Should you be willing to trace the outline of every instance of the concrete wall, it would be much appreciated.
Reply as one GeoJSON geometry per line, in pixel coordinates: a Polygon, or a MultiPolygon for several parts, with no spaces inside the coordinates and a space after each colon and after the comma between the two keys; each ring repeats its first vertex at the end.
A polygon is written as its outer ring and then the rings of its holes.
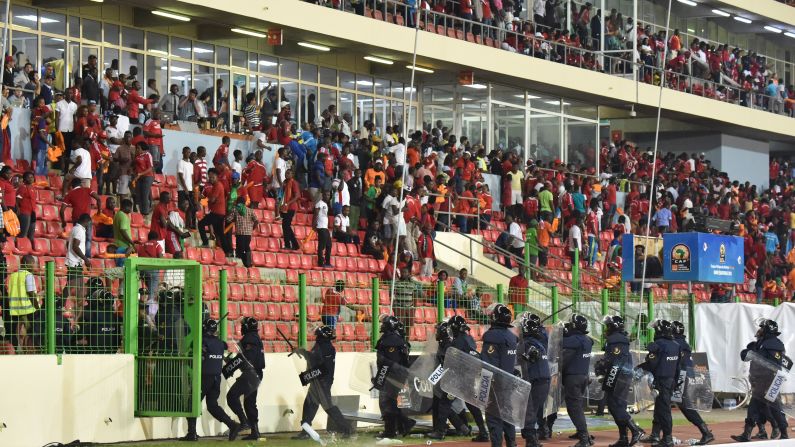
{"type": "Polygon", "coordinates": [[[769,184],[769,143],[725,134],[721,138],[721,158],[719,168],[729,174],[729,178],[744,181],[748,181],[762,188],[767,188],[769,184]]]}
{"type": "MultiPolygon", "coordinates": [[[[185,434],[186,422],[181,418],[134,418],[134,358],[130,355],[66,355],[61,358],[47,355],[0,356],[0,376],[4,384],[0,410],[0,445],[12,447],[35,447],[56,441],[65,443],[74,440],[103,443],[155,439],[172,439],[185,434]]],[[[265,375],[259,390],[260,431],[298,431],[305,392],[298,379],[298,373],[306,369],[305,362],[295,356],[289,357],[285,354],[267,354],[265,375]]],[[[339,353],[336,360],[336,380],[332,388],[333,396],[355,395],[360,397],[360,412],[378,413],[377,401],[368,395],[364,375],[355,372],[366,370],[367,362],[374,359],[374,354],[339,353]]],[[[198,423],[199,435],[218,434],[226,429],[207,414],[203,414],[198,423]]],[[[321,409],[312,426],[319,429],[325,427],[326,416],[321,409]]],[[[231,383],[223,382],[222,397],[231,383]]]]}

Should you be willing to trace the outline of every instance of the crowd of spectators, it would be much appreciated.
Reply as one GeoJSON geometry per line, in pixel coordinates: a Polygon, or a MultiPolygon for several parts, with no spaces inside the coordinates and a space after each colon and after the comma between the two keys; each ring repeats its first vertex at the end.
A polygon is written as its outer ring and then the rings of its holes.
{"type": "Polygon", "coordinates": [[[765,56],[727,44],[716,44],[693,36],[688,43],[677,29],[669,35],[665,29],[656,30],[649,24],[638,23],[614,9],[604,13],[589,2],[578,5],[571,1],[571,11],[566,11],[567,2],[559,0],[407,0],[403,2],[342,2],[338,0],[305,0],[310,2],[336,7],[352,5],[355,12],[361,15],[372,14],[367,7],[386,11],[389,17],[400,16],[402,25],[414,26],[413,14],[418,7],[422,12],[419,18],[435,32],[435,26],[440,25],[462,31],[459,38],[471,40],[482,38],[506,50],[583,68],[621,75],[632,73],[635,66],[642,82],[659,85],[664,71],[666,87],[674,89],[793,117],[795,91],[792,85],[784,85],[779,73],[773,71],[765,56]],[[604,47],[602,54],[601,42],[604,37],[604,47]]]}

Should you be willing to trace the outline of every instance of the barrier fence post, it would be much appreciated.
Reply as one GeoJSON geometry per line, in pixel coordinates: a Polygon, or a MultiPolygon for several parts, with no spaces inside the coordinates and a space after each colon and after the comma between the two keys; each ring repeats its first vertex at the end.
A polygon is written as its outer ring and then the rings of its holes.
{"type": "Polygon", "coordinates": [[[441,323],[444,319],[444,312],[445,306],[444,299],[445,285],[443,281],[439,281],[437,284],[436,291],[437,318],[437,323],[441,323]]]}
{"type": "MultiPolygon", "coordinates": [[[[649,293],[646,301],[647,303],[647,313],[648,317],[647,320],[650,324],[654,319],[654,302],[652,297],[652,293],[649,293]]],[[[646,342],[648,343],[654,339],[654,330],[648,327],[647,332],[647,338],[646,342]]],[[[644,293],[644,290],[641,290],[641,297],[644,293]]]]}
{"type": "Polygon", "coordinates": [[[526,275],[525,277],[529,279],[531,274],[530,263],[530,251],[531,245],[529,239],[530,229],[528,228],[526,232],[525,238],[524,257],[526,269],[526,275]]]}
{"type": "Polygon", "coordinates": [[[307,345],[307,317],[306,282],[306,273],[300,273],[298,278],[299,282],[298,299],[299,309],[298,316],[299,320],[298,343],[298,348],[306,349],[307,345]]]}
{"type": "MultiPolygon", "coordinates": [[[[609,293],[608,289],[604,288],[601,292],[601,314],[603,318],[608,315],[609,311],[609,293]]],[[[603,330],[601,338],[603,343],[604,345],[605,335],[603,330]]]]}
{"type": "Polygon", "coordinates": [[[688,320],[689,328],[688,341],[690,342],[691,346],[695,346],[696,340],[695,317],[695,295],[691,292],[688,296],[688,320]]]}
{"type": "Polygon", "coordinates": [[[559,311],[559,305],[558,286],[551,286],[551,307],[552,323],[554,324],[559,321],[558,309],[559,311]]]}
{"type": "Polygon", "coordinates": [[[574,308],[577,308],[576,304],[579,300],[579,249],[575,248],[573,253],[572,272],[572,301],[575,305],[574,308]]]}
{"type": "Polygon", "coordinates": [[[375,349],[378,340],[379,332],[379,324],[378,324],[380,315],[379,288],[379,281],[378,277],[373,277],[371,283],[371,295],[372,317],[371,331],[370,335],[371,349],[375,349]]]}
{"type": "Polygon", "coordinates": [[[48,354],[56,354],[55,333],[55,265],[54,261],[48,261],[45,266],[46,281],[45,286],[45,298],[46,320],[46,346],[48,354]]]}
{"type": "Polygon", "coordinates": [[[780,302],[779,298],[774,298],[774,307],[775,307],[779,306],[780,302]]]}
{"type": "Polygon", "coordinates": [[[497,284],[497,302],[501,304],[504,304],[504,288],[503,284],[497,284]]]}
{"type": "Polygon", "coordinates": [[[626,314],[626,283],[622,280],[621,282],[620,280],[619,298],[620,304],[620,311],[623,318],[626,314]]]}
{"type": "Polygon", "coordinates": [[[219,271],[219,315],[221,318],[219,323],[220,337],[222,341],[227,341],[228,337],[228,314],[227,316],[228,308],[228,273],[226,269],[219,271]]]}

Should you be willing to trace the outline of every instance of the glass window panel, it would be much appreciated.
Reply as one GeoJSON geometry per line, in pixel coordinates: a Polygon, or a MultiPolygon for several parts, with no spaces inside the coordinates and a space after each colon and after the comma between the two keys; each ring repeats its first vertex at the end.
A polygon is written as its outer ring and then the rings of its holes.
{"type": "Polygon", "coordinates": [[[89,56],[102,56],[99,52],[99,48],[94,46],[89,46],[83,45],[80,49],[79,53],[80,58],[76,62],[75,69],[82,77],[82,65],[87,64],[89,56]]]}
{"type": "Polygon", "coordinates": [[[119,26],[114,24],[108,23],[104,23],[103,26],[104,26],[103,41],[108,44],[115,45],[119,45],[119,26]]]}
{"type": "Polygon", "coordinates": [[[335,86],[337,85],[337,72],[335,69],[323,67],[319,67],[319,82],[324,85],[335,86]]]}
{"type": "Polygon", "coordinates": [[[522,106],[525,106],[525,96],[523,91],[496,84],[492,86],[492,99],[522,106]]]}
{"type": "Polygon", "coordinates": [[[121,32],[121,45],[124,47],[131,48],[135,50],[144,50],[144,32],[138,29],[132,28],[122,27],[121,32]]]}
{"type": "MultiPolygon", "coordinates": [[[[377,128],[381,128],[383,124],[388,121],[389,114],[390,110],[390,101],[386,99],[380,99],[376,98],[374,101],[374,106],[373,115],[366,118],[373,122],[377,128]]],[[[362,127],[364,124],[363,120],[358,123],[358,127],[362,127]]]]}
{"type": "Polygon", "coordinates": [[[318,66],[311,64],[307,64],[301,63],[301,80],[310,82],[314,83],[318,82],[318,66]]]}
{"type": "Polygon", "coordinates": [[[486,144],[488,127],[487,124],[488,114],[486,101],[479,101],[470,103],[462,104],[461,109],[461,137],[467,137],[472,144],[486,144]]]}
{"type": "Polygon", "coordinates": [[[195,60],[203,62],[211,63],[215,63],[215,54],[214,45],[205,43],[197,42],[193,41],[193,51],[195,60]]]}
{"type": "Polygon", "coordinates": [[[430,130],[435,128],[440,130],[446,128],[451,130],[453,123],[453,112],[451,108],[438,106],[423,106],[423,127],[430,130]]]}
{"type": "Polygon", "coordinates": [[[560,112],[560,102],[559,98],[555,97],[548,96],[537,92],[528,92],[528,98],[530,103],[530,107],[541,110],[555,112],[560,112]]]}
{"type": "Polygon", "coordinates": [[[415,105],[408,108],[408,119],[409,133],[413,133],[414,131],[419,130],[417,126],[417,106],[415,105]]]}
{"type": "Polygon", "coordinates": [[[232,110],[236,111],[240,111],[245,103],[243,99],[245,96],[247,85],[246,87],[247,82],[246,75],[239,73],[233,73],[233,77],[232,96],[234,100],[231,106],[232,110]]]}
{"type": "Polygon", "coordinates": [[[248,93],[252,93],[256,96],[258,92],[257,80],[257,76],[254,74],[249,74],[248,77],[248,84],[246,94],[247,95],[248,93]]]}
{"type": "Polygon", "coordinates": [[[391,118],[390,122],[385,124],[392,126],[397,134],[403,133],[404,115],[404,106],[403,102],[397,101],[391,101],[391,118]]]}
{"type": "Polygon", "coordinates": [[[258,58],[258,64],[259,72],[272,75],[278,75],[278,67],[279,67],[277,58],[261,54],[260,54],[258,58]]]}
{"type": "Polygon", "coordinates": [[[373,93],[373,77],[364,75],[358,74],[356,76],[356,89],[361,92],[373,93]]]}
{"type": "Polygon", "coordinates": [[[208,100],[212,93],[212,87],[215,79],[213,67],[197,64],[194,65],[193,80],[193,88],[198,91],[200,97],[206,93],[208,100]]]}
{"type": "Polygon", "coordinates": [[[361,126],[365,121],[374,119],[374,98],[368,96],[362,95],[357,95],[357,109],[356,120],[357,126],[361,126]]]}
{"type": "Polygon", "coordinates": [[[50,66],[55,79],[53,84],[56,89],[63,90],[65,83],[65,50],[66,44],[63,39],[42,36],[42,65],[46,67],[50,66]]]}
{"type": "Polygon", "coordinates": [[[339,71],[339,86],[342,88],[351,89],[355,89],[355,77],[353,73],[343,71],[339,71]]]}
{"type": "Polygon", "coordinates": [[[73,16],[69,16],[69,37],[80,38],[80,18],[73,16]]]}
{"type": "Polygon", "coordinates": [[[590,104],[568,99],[564,99],[563,106],[563,110],[564,114],[591,119],[597,119],[598,115],[596,106],[590,104]]]}
{"type": "Polygon", "coordinates": [[[167,66],[168,68],[168,59],[157,56],[146,56],[146,79],[155,79],[157,87],[161,94],[161,95],[165,95],[169,90],[167,66]]]}
{"type": "Polygon", "coordinates": [[[338,113],[342,115],[347,113],[353,117],[354,109],[354,94],[347,92],[340,92],[339,101],[338,113]]]}
{"type": "Polygon", "coordinates": [[[512,150],[524,158],[525,138],[525,109],[504,106],[496,104],[492,104],[492,124],[494,131],[494,145],[497,146],[501,145],[508,150],[512,150]]]}
{"type": "MultiPolygon", "coordinates": [[[[462,101],[469,101],[486,100],[488,97],[488,88],[475,88],[464,86],[458,88],[458,92],[462,101]]],[[[474,84],[477,85],[483,85],[481,84],[474,84]]]]}
{"type": "Polygon", "coordinates": [[[186,59],[192,59],[192,45],[190,40],[175,37],[171,37],[171,55],[186,59]]]}
{"type": "MultiPolygon", "coordinates": [[[[12,5],[11,13],[12,15],[12,22],[16,25],[33,29],[38,29],[38,25],[39,17],[36,9],[26,7],[17,5],[12,5]]],[[[2,9],[5,9],[4,5],[2,9]]]]}
{"type": "Polygon", "coordinates": [[[216,46],[216,63],[220,65],[227,66],[229,65],[230,53],[230,49],[227,47],[216,46]]]}
{"type": "Polygon", "coordinates": [[[69,54],[67,56],[69,63],[69,82],[70,84],[74,81],[75,77],[81,76],[81,68],[82,66],[80,56],[81,56],[79,43],[71,41],[68,44],[68,48],[69,54]]]}
{"type": "Polygon", "coordinates": [[[598,124],[570,119],[566,118],[566,124],[567,146],[567,163],[573,163],[579,167],[588,166],[586,167],[596,166],[596,144],[595,139],[598,124]]]}
{"type": "Polygon", "coordinates": [[[389,95],[390,83],[387,79],[378,79],[376,78],[374,82],[375,95],[389,95]]]}
{"type": "Polygon", "coordinates": [[[258,55],[255,53],[249,53],[248,63],[248,67],[249,71],[257,72],[259,68],[258,67],[258,55]]]}
{"type": "Polygon", "coordinates": [[[160,53],[164,56],[167,56],[169,48],[168,47],[168,37],[164,35],[150,32],[151,33],[147,33],[147,50],[155,52],[160,53]]]}
{"type": "Polygon", "coordinates": [[[298,83],[290,81],[283,81],[279,84],[281,89],[281,101],[288,101],[290,104],[292,121],[296,121],[299,113],[297,99],[298,101],[298,83]]]}
{"type": "MultiPolygon", "coordinates": [[[[401,82],[392,81],[391,86],[389,90],[389,94],[393,97],[398,98],[404,98],[404,84],[401,82]]],[[[414,100],[417,99],[415,94],[414,100]]]]}
{"type": "Polygon", "coordinates": [[[119,66],[119,50],[115,48],[111,48],[105,47],[103,50],[102,68],[100,76],[104,75],[104,69],[116,67],[116,70],[119,66]]]}
{"type": "MultiPolygon", "coordinates": [[[[432,90],[432,102],[451,102],[453,99],[453,86],[434,86],[432,90]]],[[[473,92],[475,90],[470,90],[473,92]]]]}
{"type": "Polygon", "coordinates": [[[281,76],[293,79],[298,79],[298,64],[296,61],[285,59],[280,59],[281,76]]]}
{"type": "Polygon", "coordinates": [[[561,117],[535,112],[531,112],[530,119],[530,133],[529,138],[530,150],[529,156],[535,159],[548,160],[552,160],[561,157],[561,149],[560,135],[561,117]]]}
{"type": "Polygon", "coordinates": [[[223,99],[227,94],[230,83],[230,72],[227,70],[218,70],[216,74],[216,87],[213,89],[210,101],[213,110],[217,110],[219,109],[223,99]]]}
{"type": "Polygon", "coordinates": [[[317,87],[309,85],[302,85],[301,90],[301,102],[302,100],[301,108],[300,123],[314,123],[318,115],[317,87]]]}
{"type": "Polygon", "coordinates": [[[129,52],[127,51],[122,51],[122,64],[120,68],[122,73],[128,73],[127,79],[133,76],[144,85],[146,80],[138,73],[143,70],[144,55],[140,53],[129,52]]]}
{"type": "Polygon", "coordinates": [[[264,76],[259,76],[259,87],[260,91],[259,94],[261,111],[260,112],[263,117],[270,117],[276,115],[278,107],[278,98],[277,81],[272,78],[264,76]]]}
{"type": "Polygon", "coordinates": [[[66,35],[66,15],[45,11],[40,11],[40,16],[39,18],[41,26],[41,30],[45,32],[62,35],[66,35]]]}
{"type": "Polygon", "coordinates": [[[33,67],[37,67],[38,53],[38,36],[35,34],[18,31],[13,31],[11,44],[15,53],[17,67],[23,67],[27,63],[31,63],[33,67]]]}
{"type": "Polygon", "coordinates": [[[173,60],[169,63],[171,64],[168,84],[178,84],[180,92],[184,93],[189,91],[191,87],[190,85],[191,73],[191,64],[186,62],[174,61],[173,60]]]}
{"type": "Polygon", "coordinates": [[[102,42],[102,31],[101,22],[87,19],[82,19],[82,38],[98,42],[102,42]]]}
{"type": "Polygon", "coordinates": [[[247,57],[247,52],[242,50],[232,49],[232,65],[238,67],[244,68],[248,66],[247,57]]]}
{"type": "MultiPolygon", "coordinates": [[[[318,103],[318,107],[319,111],[327,110],[331,106],[337,106],[337,92],[336,90],[321,88],[319,92],[318,103]]],[[[341,95],[345,96],[346,94],[341,95]]]]}

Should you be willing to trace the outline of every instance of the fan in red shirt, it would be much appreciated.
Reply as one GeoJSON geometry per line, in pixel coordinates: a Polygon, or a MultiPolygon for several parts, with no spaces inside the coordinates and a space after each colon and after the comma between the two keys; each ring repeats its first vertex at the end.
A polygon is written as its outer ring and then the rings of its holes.
{"type": "Polygon", "coordinates": [[[168,223],[169,205],[171,198],[170,192],[162,191],[160,194],[158,203],[154,208],[151,219],[150,231],[157,234],[157,241],[163,241],[166,239],[168,230],[168,223]]]}
{"type": "Polygon", "coordinates": [[[222,137],[222,144],[218,148],[212,160],[215,167],[217,167],[221,164],[229,164],[229,146],[232,140],[227,136],[222,137]]]}
{"type": "Polygon", "coordinates": [[[265,165],[262,162],[262,150],[257,150],[254,155],[254,159],[250,162],[243,171],[243,182],[247,187],[250,200],[250,207],[253,209],[257,209],[260,201],[264,198],[264,184],[267,172],[265,165]]]}
{"type": "MultiPolygon", "coordinates": [[[[73,179],[71,183],[71,189],[63,199],[59,211],[62,226],[65,230],[66,226],[65,210],[68,206],[72,208],[72,223],[76,223],[79,217],[83,214],[91,214],[91,198],[95,201],[97,209],[101,209],[101,200],[99,196],[88,187],[81,187],[81,179],[73,179]]],[[[90,232],[91,228],[87,228],[87,232],[90,232]]]]}
{"type": "Polygon", "coordinates": [[[34,194],[33,183],[35,178],[33,172],[26,172],[23,176],[23,183],[18,187],[16,192],[17,212],[20,223],[20,232],[18,237],[27,237],[33,242],[35,230],[35,216],[33,212],[36,201],[34,194]]]}
{"type": "Polygon", "coordinates": [[[508,293],[509,297],[509,303],[514,306],[516,312],[524,311],[524,307],[527,303],[527,299],[526,294],[529,283],[528,279],[524,275],[524,269],[520,268],[518,274],[510,279],[509,284],[509,289],[508,293]]]}
{"type": "Polygon", "coordinates": [[[336,325],[340,310],[340,306],[348,303],[344,297],[345,283],[343,280],[337,280],[333,289],[327,289],[324,293],[322,300],[321,317],[323,324],[327,326],[335,327],[336,325]]]}
{"type": "Polygon", "coordinates": [[[150,231],[148,235],[148,240],[145,242],[137,245],[136,252],[139,257],[152,258],[159,258],[163,257],[164,253],[162,245],[158,242],[157,238],[160,236],[154,231],[150,231]]]}
{"type": "Polygon", "coordinates": [[[4,211],[16,207],[16,190],[12,184],[11,180],[13,176],[12,168],[6,164],[0,171],[0,192],[2,192],[2,208],[4,211]]]}

